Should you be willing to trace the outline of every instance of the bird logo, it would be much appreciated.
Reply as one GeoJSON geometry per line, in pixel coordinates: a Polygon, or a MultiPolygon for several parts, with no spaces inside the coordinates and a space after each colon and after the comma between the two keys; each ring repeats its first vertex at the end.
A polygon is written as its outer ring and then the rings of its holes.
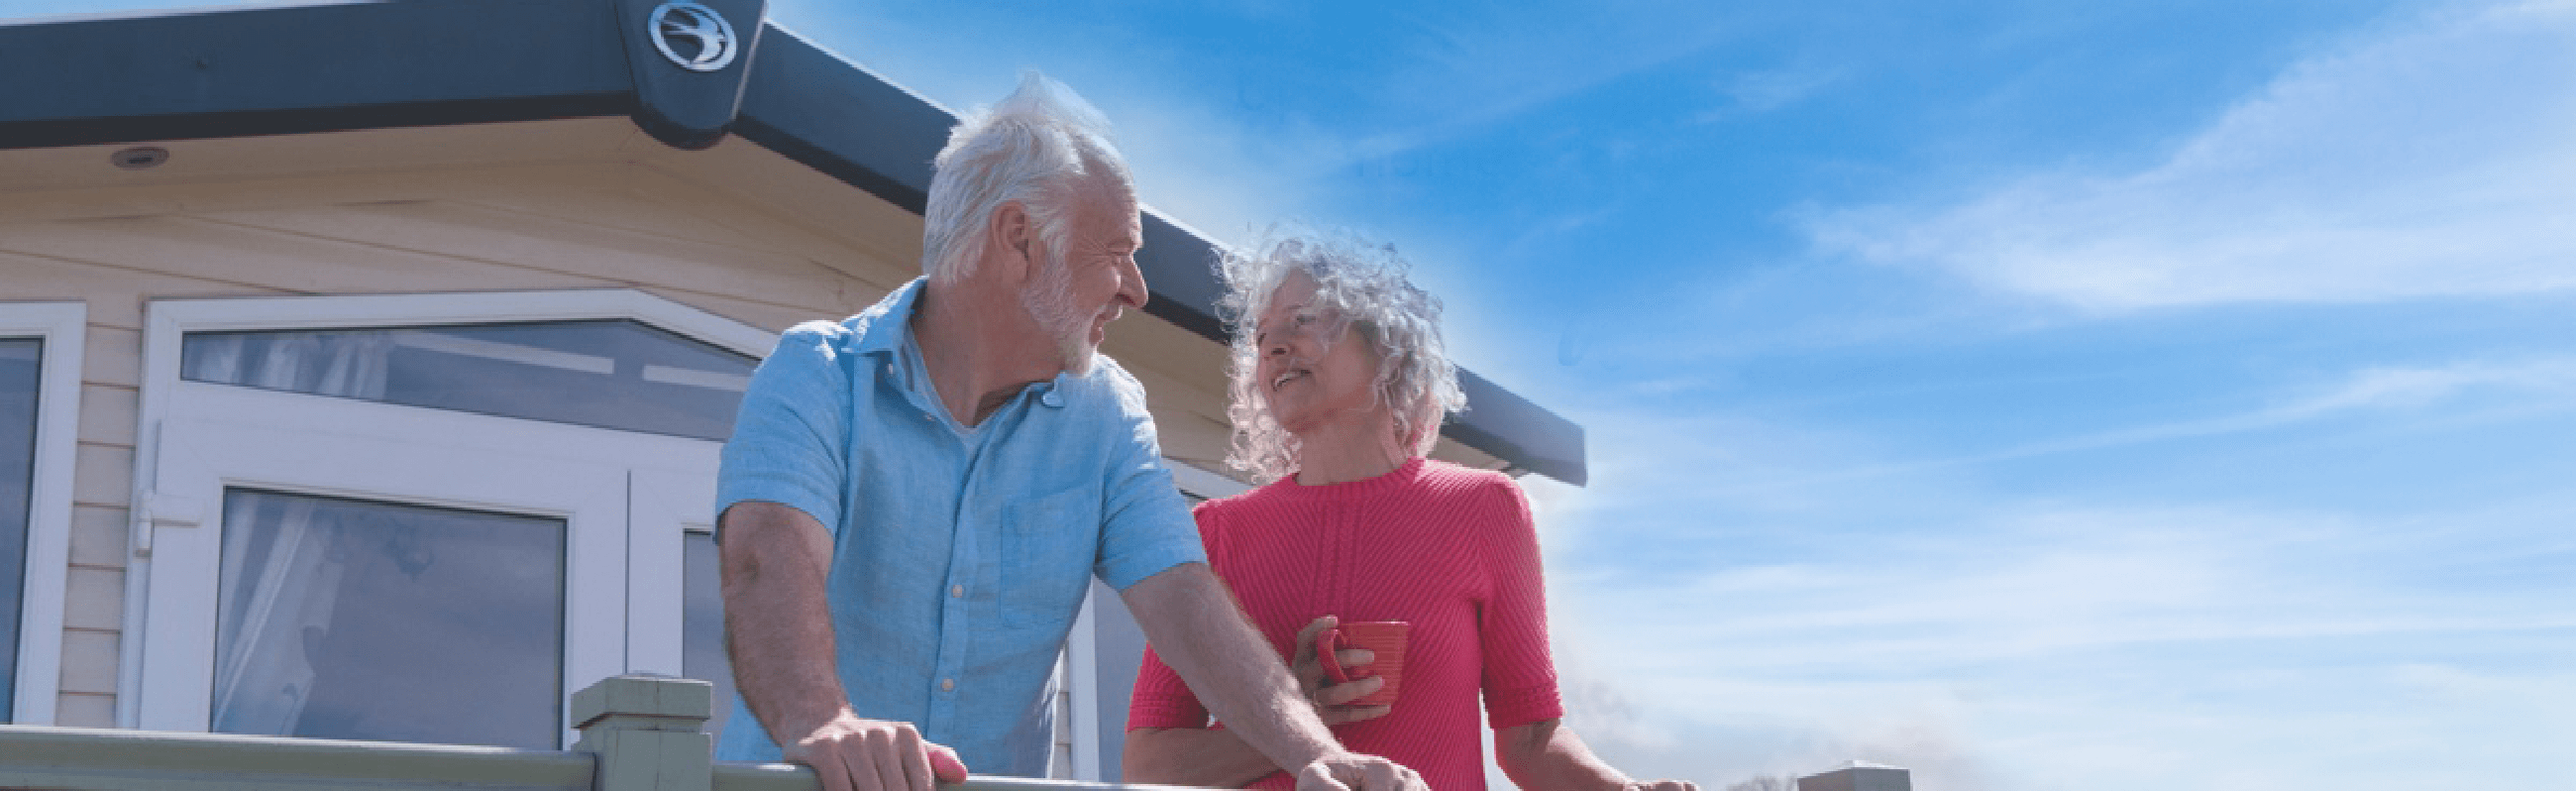
{"type": "Polygon", "coordinates": [[[647,22],[655,45],[667,59],[684,69],[697,72],[709,72],[723,69],[733,61],[737,53],[737,39],[731,26],[714,10],[698,3],[676,0],[656,6],[647,22]],[[693,52],[690,56],[681,54],[684,48],[693,52]]]}

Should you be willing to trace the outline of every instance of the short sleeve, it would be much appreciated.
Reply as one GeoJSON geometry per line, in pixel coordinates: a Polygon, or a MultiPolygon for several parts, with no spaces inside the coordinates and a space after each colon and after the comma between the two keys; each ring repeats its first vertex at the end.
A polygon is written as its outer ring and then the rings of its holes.
{"type": "Polygon", "coordinates": [[[849,438],[847,428],[852,382],[842,363],[849,329],[827,322],[808,322],[785,333],[772,353],[757,367],[745,391],[732,434],[722,450],[716,508],[719,515],[736,503],[755,500],[781,503],[811,515],[837,537],[842,525],[842,493],[849,438]]]}
{"type": "Polygon", "coordinates": [[[1112,367],[1110,380],[1117,389],[1117,435],[1104,440],[1113,445],[1095,572],[1110,587],[1122,591],[1147,577],[1185,563],[1206,561],[1206,554],[1185,498],[1181,495],[1161,454],[1152,415],[1146,410],[1143,387],[1122,370],[1112,367]]]}
{"type": "Polygon", "coordinates": [[[1543,576],[1535,526],[1525,497],[1516,484],[1498,476],[1488,493],[1487,518],[1495,528],[1482,533],[1488,537],[1488,594],[1480,625],[1484,664],[1483,695],[1491,726],[1496,730],[1561,717],[1563,712],[1549,648],[1543,576]]]}

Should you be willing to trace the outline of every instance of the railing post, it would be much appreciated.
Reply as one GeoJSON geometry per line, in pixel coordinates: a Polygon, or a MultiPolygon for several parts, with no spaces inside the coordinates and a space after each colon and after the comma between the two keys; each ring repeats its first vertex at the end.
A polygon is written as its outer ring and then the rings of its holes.
{"type": "Polygon", "coordinates": [[[712,710],[712,686],[706,681],[650,675],[623,675],[606,678],[575,694],[572,701],[572,718],[583,734],[573,749],[597,755],[593,791],[712,791],[712,740],[702,729],[712,710]]]}

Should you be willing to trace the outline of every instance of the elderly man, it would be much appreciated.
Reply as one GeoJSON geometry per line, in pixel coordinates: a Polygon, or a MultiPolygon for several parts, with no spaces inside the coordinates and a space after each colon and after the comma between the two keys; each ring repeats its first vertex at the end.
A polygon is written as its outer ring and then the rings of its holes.
{"type": "Polygon", "coordinates": [[[1046,680],[1093,575],[1120,591],[1161,655],[1241,738],[1313,789],[1421,789],[1410,769],[1342,750],[1302,695],[1296,681],[1209,570],[1189,514],[1162,462],[1140,384],[1096,350],[1108,322],[1149,298],[1134,256],[1142,241],[1134,187],[1096,112],[1053,82],[1033,74],[1001,105],[962,120],[939,156],[925,216],[924,275],[848,321],[794,327],[755,374],[723,461],[718,504],[728,642],[743,704],[719,740],[719,758],[803,762],[833,791],[920,791],[964,777],[957,758],[987,773],[1042,776],[1052,749],[1046,680]]]}

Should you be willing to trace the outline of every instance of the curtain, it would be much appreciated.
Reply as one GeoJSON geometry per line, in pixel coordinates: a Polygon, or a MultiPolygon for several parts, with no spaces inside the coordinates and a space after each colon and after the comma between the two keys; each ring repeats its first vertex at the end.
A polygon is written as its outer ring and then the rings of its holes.
{"type": "MultiPolygon", "coordinates": [[[[227,733],[295,735],[317,674],[313,653],[331,630],[342,578],[348,572],[351,537],[318,499],[244,491],[228,491],[225,496],[212,729],[227,733]]],[[[263,388],[372,399],[383,397],[392,340],[388,333],[360,331],[339,333],[247,334],[193,339],[196,354],[187,355],[187,378],[263,388]]]]}

